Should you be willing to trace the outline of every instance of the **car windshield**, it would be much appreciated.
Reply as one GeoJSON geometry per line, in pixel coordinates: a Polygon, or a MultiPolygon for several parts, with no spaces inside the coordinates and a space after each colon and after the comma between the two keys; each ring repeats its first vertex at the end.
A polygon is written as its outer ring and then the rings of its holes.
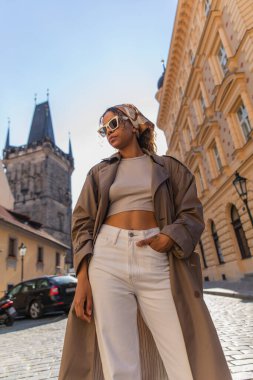
{"type": "Polygon", "coordinates": [[[77,283],[77,279],[71,276],[56,276],[58,277],[53,277],[53,281],[54,281],[58,284],[62,284],[75,283],[75,284],[77,283]]]}

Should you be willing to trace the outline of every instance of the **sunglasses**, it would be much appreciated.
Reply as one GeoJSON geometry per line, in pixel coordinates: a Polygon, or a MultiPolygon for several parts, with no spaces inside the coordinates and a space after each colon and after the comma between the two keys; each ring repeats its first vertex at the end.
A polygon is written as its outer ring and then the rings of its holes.
{"type": "Polygon", "coordinates": [[[120,121],[124,120],[128,120],[128,117],[124,116],[120,116],[116,115],[106,123],[101,126],[98,130],[98,133],[103,137],[105,137],[107,135],[107,131],[110,130],[110,131],[114,131],[119,128],[120,124],[120,121]]]}

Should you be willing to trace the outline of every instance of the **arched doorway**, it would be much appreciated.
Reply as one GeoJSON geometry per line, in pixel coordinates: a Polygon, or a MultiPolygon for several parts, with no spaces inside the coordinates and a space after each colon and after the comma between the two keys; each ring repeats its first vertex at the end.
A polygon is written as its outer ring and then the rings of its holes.
{"type": "Polygon", "coordinates": [[[207,268],[208,267],[207,262],[205,256],[203,245],[201,239],[199,241],[199,245],[202,258],[204,268],[207,268]]]}
{"type": "Polygon", "coordinates": [[[251,257],[251,253],[248,244],[242,225],[240,217],[237,209],[235,205],[232,205],[231,210],[231,220],[237,240],[241,255],[242,259],[246,258],[251,257]]]}
{"type": "Polygon", "coordinates": [[[220,245],[219,240],[218,234],[214,223],[212,220],[211,225],[211,230],[213,239],[215,246],[218,259],[219,263],[220,264],[226,263],[225,262],[220,245]]]}

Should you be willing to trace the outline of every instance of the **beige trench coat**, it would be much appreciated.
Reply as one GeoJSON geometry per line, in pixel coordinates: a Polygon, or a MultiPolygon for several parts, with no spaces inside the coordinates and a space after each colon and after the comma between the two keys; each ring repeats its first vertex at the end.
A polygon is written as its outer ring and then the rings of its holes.
{"type": "MultiPolygon", "coordinates": [[[[191,172],[180,162],[169,156],[160,156],[146,152],[152,161],[152,194],[156,219],[162,233],[169,235],[176,243],[168,253],[170,265],[171,289],[181,325],[194,380],[231,380],[231,376],[214,326],[202,296],[202,282],[199,258],[194,249],[204,228],[202,205],[197,197],[195,179],[191,172]]],[[[73,213],[73,224],[72,233],[74,253],[74,265],[77,273],[85,256],[92,254],[93,246],[100,228],[106,216],[109,204],[109,189],[115,178],[121,155],[117,153],[95,166],[89,172],[73,213]]],[[[89,324],[77,318],[72,304],[68,318],[59,376],[59,380],[104,380],[97,342],[94,321],[89,324]]],[[[138,319],[142,373],[142,380],[168,380],[162,362],[150,333],[139,313],[138,319]]]]}

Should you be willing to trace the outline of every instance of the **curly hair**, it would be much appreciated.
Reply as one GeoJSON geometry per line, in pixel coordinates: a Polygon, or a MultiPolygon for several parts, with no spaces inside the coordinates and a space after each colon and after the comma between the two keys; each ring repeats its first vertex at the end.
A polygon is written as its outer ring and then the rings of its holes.
{"type": "Polygon", "coordinates": [[[140,146],[142,148],[147,150],[151,153],[156,153],[157,151],[157,147],[155,142],[156,136],[156,134],[154,130],[149,128],[147,128],[137,139],[140,146]]]}
{"type": "MultiPolygon", "coordinates": [[[[139,144],[140,148],[145,149],[151,153],[156,153],[157,151],[157,147],[155,141],[156,137],[156,133],[153,129],[147,128],[141,135],[137,136],[137,140],[139,144]]],[[[110,107],[105,111],[101,117],[100,117],[99,121],[100,125],[104,116],[107,112],[111,112],[119,116],[119,117],[124,116],[125,116],[123,112],[114,107],[110,107]]],[[[129,118],[129,122],[131,123],[131,121],[129,118]]]]}

